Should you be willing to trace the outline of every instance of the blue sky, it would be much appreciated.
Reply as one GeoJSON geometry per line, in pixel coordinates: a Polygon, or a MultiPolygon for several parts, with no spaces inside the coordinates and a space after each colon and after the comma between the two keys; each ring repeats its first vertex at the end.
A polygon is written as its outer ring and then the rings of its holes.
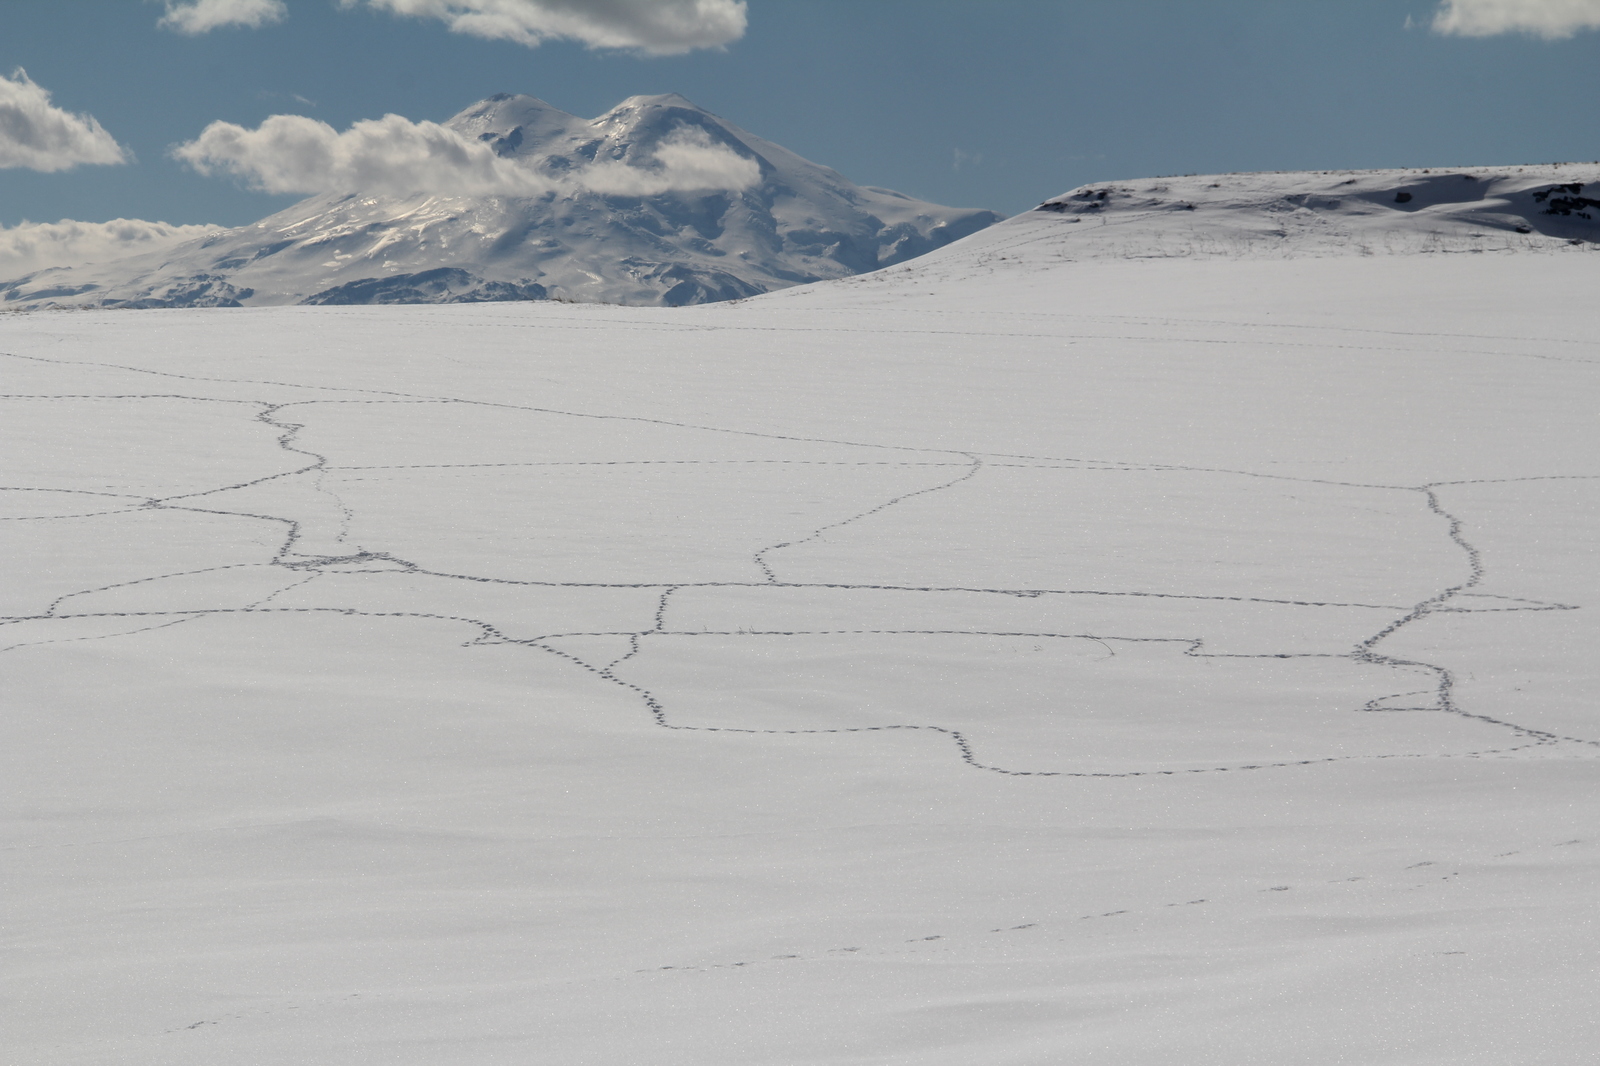
{"type": "MultiPolygon", "coordinates": [[[[206,0],[255,7],[286,18],[189,34],[157,26],[165,10],[158,0],[6,0],[0,75],[19,67],[64,111],[92,116],[132,161],[41,172],[19,164],[0,166],[0,223],[122,217],[235,225],[255,220],[299,198],[248,191],[227,176],[201,176],[169,154],[216,119],[253,127],[271,114],[306,114],[336,127],[389,113],[435,122],[496,91],[529,93],[577,115],[596,116],[631,94],[673,92],[864,184],[886,186],[935,202],[1015,213],[1075,185],[1103,179],[1218,171],[1488,164],[1599,159],[1600,0],[1456,0],[1455,27],[1478,36],[1435,32],[1440,0],[1084,0],[748,0],[743,34],[715,27],[727,44],[663,56],[554,38],[537,45],[457,33],[438,17],[403,17],[381,7],[622,9],[641,0],[260,0],[206,0]]],[[[727,17],[738,0],[671,0],[727,17]]]]}

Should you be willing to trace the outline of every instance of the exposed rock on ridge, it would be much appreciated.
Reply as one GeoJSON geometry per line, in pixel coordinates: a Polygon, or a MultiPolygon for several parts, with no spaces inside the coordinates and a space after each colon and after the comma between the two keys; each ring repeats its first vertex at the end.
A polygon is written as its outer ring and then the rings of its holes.
{"type": "Polygon", "coordinates": [[[1236,174],[1105,183],[1077,189],[1042,203],[1035,211],[1087,227],[1062,237],[1088,254],[1152,255],[1283,255],[1368,254],[1528,249],[1600,243],[1600,164],[1571,163],[1540,166],[1236,174]]]}

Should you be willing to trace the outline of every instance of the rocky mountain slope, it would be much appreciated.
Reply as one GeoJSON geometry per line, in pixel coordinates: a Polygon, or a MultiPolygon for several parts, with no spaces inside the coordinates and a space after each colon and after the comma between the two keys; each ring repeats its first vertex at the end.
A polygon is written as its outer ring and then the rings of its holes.
{"type": "Polygon", "coordinates": [[[843,176],[734,126],[677,95],[633,97],[591,122],[529,97],[500,95],[473,105],[450,120],[449,127],[520,166],[529,195],[375,195],[335,192],[312,197],[261,221],[155,253],[88,267],[43,270],[0,284],[0,306],[187,306],[474,301],[547,298],[620,303],[677,305],[739,298],[811,281],[844,277],[905,261],[986,227],[1001,217],[991,211],[942,207],[886,190],[854,185],[843,176]],[[709,159],[731,165],[729,175],[684,174],[709,159]]]}

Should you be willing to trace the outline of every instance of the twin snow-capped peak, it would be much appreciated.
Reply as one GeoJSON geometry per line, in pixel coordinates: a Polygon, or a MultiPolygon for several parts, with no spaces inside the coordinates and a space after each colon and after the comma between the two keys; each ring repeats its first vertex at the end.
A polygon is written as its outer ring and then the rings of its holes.
{"type": "Polygon", "coordinates": [[[910,259],[999,221],[994,212],[937,206],[884,189],[857,186],[839,174],[740,129],[677,95],[634,96],[595,120],[581,119],[528,96],[496,95],[460,112],[446,124],[464,138],[494,150],[478,180],[460,189],[352,191],[317,194],[257,223],[205,236],[164,250],[92,266],[43,270],[0,285],[1,306],[191,306],[472,301],[546,298],[631,304],[687,304],[743,297],[807,282],[853,275],[910,259]]]}

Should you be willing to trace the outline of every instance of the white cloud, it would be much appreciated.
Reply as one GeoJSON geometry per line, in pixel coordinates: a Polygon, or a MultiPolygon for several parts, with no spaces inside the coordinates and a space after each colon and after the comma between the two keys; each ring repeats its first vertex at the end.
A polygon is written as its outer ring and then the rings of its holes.
{"type": "Polygon", "coordinates": [[[358,121],[342,134],[326,123],[303,116],[274,114],[253,130],[232,123],[212,122],[195,140],[176,147],[173,154],[203,174],[232,173],[256,190],[273,193],[359,192],[396,195],[425,192],[453,195],[539,195],[551,189],[551,183],[530,169],[498,156],[491,148],[432,121],[414,122],[392,113],[377,120],[358,121]]]}
{"type": "Polygon", "coordinates": [[[436,18],[447,23],[452,31],[492,39],[506,39],[532,48],[551,38],[575,39],[591,47],[637,49],[651,54],[670,55],[724,45],[742,36],[747,25],[746,0],[339,0],[345,8],[362,4],[403,16],[436,18]]]}
{"type": "Polygon", "coordinates": [[[1443,34],[1478,37],[1512,33],[1526,33],[1553,40],[1570,37],[1581,30],[1600,29],[1600,0],[1443,0],[1432,21],[1432,30],[1443,34]]]}
{"type": "Polygon", "coordinates": [[[65,170],[81,164],[117,164],[129,161],[126,152],[92,116],[67,112],[51,104],[49,92],[34,83],[19,67],[9,79],[0,74],[0,168],[24,168],[46,172],[65,170]]]}
{"type": "Polygon", "coordinates": [[[608,160],[559,177],[545,175],[449,128],[429,121],[415,122],[393,113],[377,120],[358,121],[342,134],[324,122],[296,115],[272,115],[254,130],[226,122],[212,122],[196,139],[174,148],[173,154],[203,174],[230,173],[260,191],[275,193],[359,192],[379,195],[536,196],[586,191],[612,195],[645,196],[666,192],[748,188],[759,180],[759,164],[711,141],[703,131],[682,128],[661,141],[651,165],[639,166],[608,160]]]}
{"type": "Polygon", "coordinates": [[[49,267],[86,265],[162,249],[217,231],[220,227],[200,225],[177,225],[139,220],[116,219],[108,222],[95,223],[64,220],[54,223],[23,223],[11,228],[0,227],[0,279],[13,279],[49,267]]]}
{"type": "Polygon", "coordinates": [[[234,25],[254,28],[283,20],[288,12],[282,0],[189,0],[185,2],[165,0],[166,13],[158,22],[159,26],[189,35],[202,34],[221,27],[234,25]]]}
{"type": "Polygon", "coordinates": [[[636,167],[617,161],[604,161],[579,171],[570,181],[575,187],[605,195],[652,196],[672,191],[741,190],[757,184],[760,179],[759,165],[752,159],[740,156],[723,145],[714,144],[704,130],[682,126],[661,141],[654,154],[657,165],[653,167],[636,167]]]}

